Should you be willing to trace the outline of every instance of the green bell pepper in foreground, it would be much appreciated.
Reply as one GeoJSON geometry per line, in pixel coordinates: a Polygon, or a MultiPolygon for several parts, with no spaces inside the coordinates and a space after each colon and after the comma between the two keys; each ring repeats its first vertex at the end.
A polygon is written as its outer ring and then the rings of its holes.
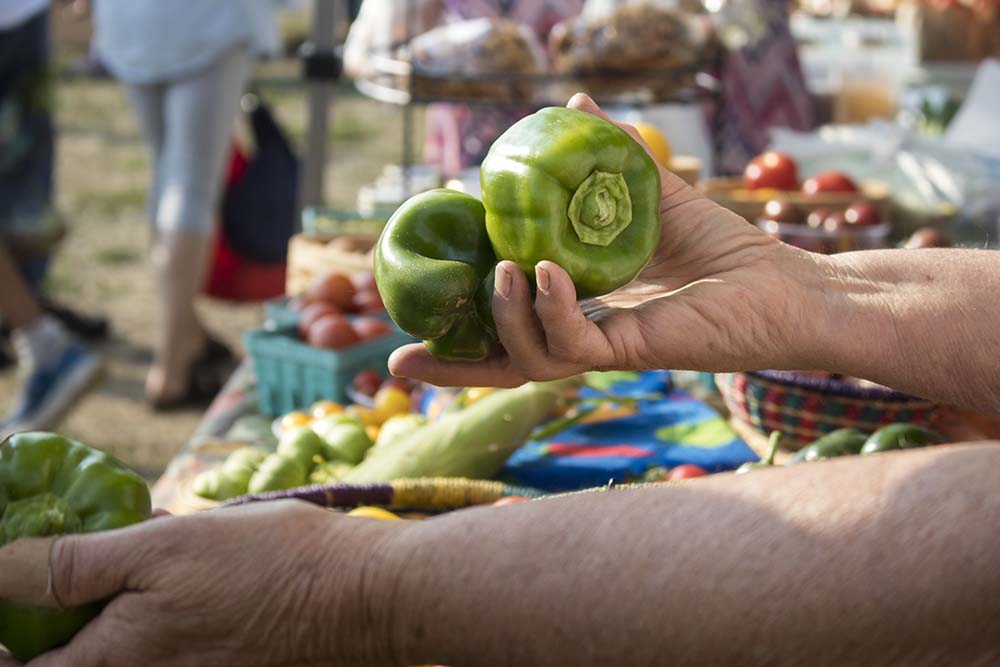
{"type": "Polygon", "coordinates": [[[486,232],[484,204],[473,197],[453,190],[439,189],[416,195],[400,206],[387,223],[375,250],[375,275],[378,289],[388,313],[404,332],[423,340],[434,356],[456,360],[482,360],[494,349],[497,339],[491,308],[493,269],[497,261],[486,232]]]}
{"type": "Polygon", "coordinates": [[[519,120],[494,143],[482,165],[480,175],[487,230],[497,257],[516,262],[533,282],[535,264],[546,259],[557,263],[569,273],[581,298],[603,295],[629,283],[650,260],[659,242],[661,185],[658,168],[642,146],[618,126],[591,114],[565,107],[550,107],[519,120]]]}
{"type": "Polygon", "coordinates": [[[904,423],[895,423],[883,427],[874,432],[865,442],[859,453],[865,455],[880,452],[914,448],[943,443],[945,439],[939,433],[920,426],[904,423]]]}
{"type": "MultiPolygon", "coordinates": [[[[110,457],[85,445],[51,433],[22,433],[10,437],[0,444],[0,547],[23,537],[41,537],[71,533],[87,533],[120,528],[148,519],[151,515],[151,503],[147,485],[141,477],[110,457]]],[[[0,641],[18,660],[25,661],[66,643],[100,611],[101,605],[93,604],[66,610],[53,610],[28,607],[0,601],[0,641]]]]}

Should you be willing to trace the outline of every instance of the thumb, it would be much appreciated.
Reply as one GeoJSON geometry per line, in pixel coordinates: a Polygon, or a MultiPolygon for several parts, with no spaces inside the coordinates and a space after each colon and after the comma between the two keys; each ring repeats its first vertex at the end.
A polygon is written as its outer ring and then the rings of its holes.
{"type": "Polygon", "coordinates": [[[21,539],[0,550],[0,599],[26,605],[53,608],[73,607],[111,597],[123,590],[135,567],[141,562],[136,556],[142,549],[135,541],[132,530],[125,529],[90,535],[71,535],[54,537],[21,539]]]}

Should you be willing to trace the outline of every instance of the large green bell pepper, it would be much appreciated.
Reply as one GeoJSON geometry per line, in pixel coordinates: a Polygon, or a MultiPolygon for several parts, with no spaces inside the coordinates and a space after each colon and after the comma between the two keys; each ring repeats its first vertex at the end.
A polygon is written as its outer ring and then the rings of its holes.
{"type": "Polygon", "coordinates": [[[543,259],[558,263],[569,273],[581,298],[609,293],[631,281],[652,257],[660,238],[659,208],[661,195],[659,170],[641,145],[619,127],[590,113],[563,107],[550,107],[519,120],[494,143],[481,167],[481,186],[486,214],[486,228],[498,258],[516,262],[533,281],[535,264],[543,259]]]}
{"type": "Polygon", "coordinates": [[[497,340],[491,309],[493,274],[496,259],[486,232],[484,205],[474,197],[453,190],[439,189],[416,195],[399,207],[387,223],[375,250],[375,276],[379,291],[388,313],[403,331],[423,340],[434,355],[451,360],[481,360],[491,352],[497,340]]]}
{"type": "MultiPolygon", "coordinates": [[[[110,457],[77,442],[49,433],[23,433],[9,437],[0,447],[0,547],[23,537],[40,537],[70,533],[87,533],[124,527],[151,517],[151,500],[145,480],[110,457]]],[[[66,643],[101,610],[99,604],[64,610],[33,608],[0,601],[0,641],[17,659],[25,661],[66,643]]]]}

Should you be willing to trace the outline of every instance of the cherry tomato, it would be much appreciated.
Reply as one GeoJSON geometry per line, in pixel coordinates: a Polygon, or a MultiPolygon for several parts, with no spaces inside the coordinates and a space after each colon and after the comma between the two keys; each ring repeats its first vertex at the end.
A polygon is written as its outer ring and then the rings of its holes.
{"type": "Polygon", "coordinates": [[[307,298],[314,302],[327,302],[343,310],[348,310],[352,307],[354,295],[356,290],[350,278],[343,274],[334,272],[319,275],[314,278],[307,291],[307,298]]]}
{"type": "Polygon", "coordinates": [[[408,393],[398,388],[399,387],[381,387],[376,393],[374,397],[373,408],[376,423],[380,424],[395,416],[409,413],[410,407],[410,398],[408,393]]]}
{"type": "Polygon", "coordinates": [[[765,207],[763,217],[765,219],[788,224],[800,224],[805,221],[801,210],[792,203],[777,199],[768,201],[765,207]]]}
{"type": "Polygon", "coordinates": [[[691,464],[682,464],[671,469],[667,477],[667,481],[672,481],[699,477],[708,475],[708,472],[699,466],[691,464]]]}
{"type": "Polygon", "coordinates": [[[866,201],[859,201],[851,205],[844,213],[844,219],[847,224],[862,226],[867,226],[880,224],[882,220],[880,209],[873,203],[866,201]]]}
{"type": "Polygon", "coordinates": [[[822,228],[825,232],[833,234],[837,233],[843,229],[846,225],[844,214],[837,212],[832,212],[824,219],[822,228]]]}
{"type": "Polygon", "coordinates": [[[279,422],[279,429],[284,432],[293,428],[304,426],[309,424],[311,420],[310,416],[301,411],[293,411],[282,416],[279,422]]]}
{"type": "Polygon", "coordinates": [[[383,337],[391,333],[392,328],[386,321],[371,317],[363,317],[353,321],[353,326],[355,331],[362,341],[368,341],[383,337]]]}
{"type": "Polygon", "coordinates": [[[827,208],[819,208],[810,212],[806,219],[806,223],[810,228],[817,229],[821,229],[825,220],[831,215],[832,211],[827,208]]]}
{"type": "Polygon", "coordinates": [[[373,396],[379,389],[382,383],[381,377],[374,370],[365,370],[358,373],[353,380],[352,385],[355,391],[364,396],[373,396]]]}
{"type": "Polygon", "coordinates": [[[382,382],[381,388],[394,387],[408,393],[412,391],[413,387],[410,381],[405,378],[393,377],[389,377],[382,382]]]}
{"type": "Polygon", "coordinates": [[[362,341],[349,322],[342,315],[324,315],[311,324],[308,330],[308,343],[313,346],[334,349],[343,349],[354,345],[362,341]]]}
{"type": "Polygon", "coordinates": [[[357,312],[366,313],[384,311],[385,307],[382,299],[379,293],[374,290],[369,290],[365,291],[360,291],[355,294],[354,301],[354,306],[357,312]]]}
{"type": "Polygon", "coordinates": [[[333,401],[325,400],[321,400],[313,404],[310,409],[310,414],[313,419],[320,419],[330,415],[342,413],[344,410],[343,406],[333,401]]]}
{"type": "Polygon", "coordinates": [[[749,190],[768,188],[778,190],[794,190],[798,188],[798,170],[795,162],[789,155],[776,151],[768,151],[754,158],[747,166],[744,172],[743,179],[744,187],[749,190]]]}
{"type": "Polygon", "coordinates": [[[324,302],[316,302],[308,305],[303,308],[299,316],[298,331],[301,338],[308,339],[308,332],[313,323],[322,317],[329,315],[339,315],[341,311],[332,305],[324,302]]]}
{"type": "Polygon", "coordinates": [[[809,196],[813,196],[817,194],[836,192],[851,193],[859,191],[857,185],[847,176],[841,172],[835,171],[829,171],[814,176],[806,180],[802,188],[803,193],[809,196]]]}

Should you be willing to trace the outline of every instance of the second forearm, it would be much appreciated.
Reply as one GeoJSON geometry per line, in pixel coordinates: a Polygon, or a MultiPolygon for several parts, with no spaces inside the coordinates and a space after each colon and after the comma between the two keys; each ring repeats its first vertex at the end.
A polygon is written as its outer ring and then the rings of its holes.
{"type": "Polygon", "coordinates": [[[1000,463],[998,447],[945,449],[814,465],[635,491],[603,493],[455,514],[411,527],[394,542],[399,572],[393,590],[398,644],[406,664],[439,663],[453,665],[728,664],[934,664],[983,658],[1000,625],[993,601],[1000,591],[995,565],[1000,552],[995,530],[972,530],[994,524],[1000,514],[990,470],[1000,463]]]}
{"type": "Polygon", "coordinates": [[[1000,252],[967,250],[852,252],[827,259],[819,298],[825,310],[817,322],[816,355],[822,368],[861,377],[920,396],[1000,413],[1000,252]]]}

